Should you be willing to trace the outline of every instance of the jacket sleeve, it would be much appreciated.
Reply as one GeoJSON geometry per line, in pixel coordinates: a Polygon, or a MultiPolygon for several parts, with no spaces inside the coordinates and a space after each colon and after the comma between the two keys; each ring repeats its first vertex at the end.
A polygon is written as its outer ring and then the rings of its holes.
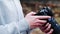
{"type": "Polygon", "coordinates": [[[29,29],[29,26],[25,19],[20,20],[22,21],[16,22],[12,22],[8,24],[2,25],[0,25],[0,34],[12,34],[10,33],[15,34],[19,31],[17,30],[20,30],[19,33],[23,31],[25,31],[29,29]]]}
{"type": "MultiPolygon", "coordinates": [[[[29,29],[29,25],[27,22],[24,18],[22,18],[21,16],[20,17],[23,19],[20,19],[19,21],[16,21],[16,18],[17,18],[16,16],[17,16],[16,10],[14,9],[15,7],[14,7],[14,4],[12,0],[0,0],[0,17],[3,16],[3,18],[5,18],[5,21],[4,21],[4,19],[3,20],[0,20],[0,23],[3,23],[6,22],[5,24],[0,25],[0,34],[17,34],[18,31],[19,33],[23,31],[25,31],[29,29]],[[8,23],[6,21],[12,20],[8,23]],[[2,14],[1,13],[2,13],[2,14]],[[6,15],[5,15],[6,14],[6,15]],[[16,17],[16,18],[15,18],[16,17]],[[7,19],[6,19],[7,18],[7,19]],[[7,23],[7,24],[6,23],[7,23]]],[[[18,12],[19,14],[18,16],[22,14],[22,12],[18,12]]],[[[18,3],[17,3],[18,4],[18,3]]]]}

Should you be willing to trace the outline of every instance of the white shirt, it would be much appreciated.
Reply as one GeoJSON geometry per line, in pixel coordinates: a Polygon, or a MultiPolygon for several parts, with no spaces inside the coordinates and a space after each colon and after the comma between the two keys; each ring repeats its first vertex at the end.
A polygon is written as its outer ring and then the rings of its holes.
{"type": "Polygon", "coordinates": [[[29,26],[27,22],[24,18],[23,11],[22,13],[22,8],[20,3],[19,0],[0,0],[0,34],[25,34],[27,32],[25,31],[29,29],[29,26]]]}

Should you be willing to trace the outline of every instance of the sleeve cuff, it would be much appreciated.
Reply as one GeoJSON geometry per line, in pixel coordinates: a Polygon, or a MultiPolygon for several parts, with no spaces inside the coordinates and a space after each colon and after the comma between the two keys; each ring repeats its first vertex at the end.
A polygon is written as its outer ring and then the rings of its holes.
{"type": "Polygon", "coordinates": [[[29,30],[29,26],[28,22],[24,19],[23,18],[20,22],[19,20],[18,26],[20,31],[24,31],[29,30]]]}

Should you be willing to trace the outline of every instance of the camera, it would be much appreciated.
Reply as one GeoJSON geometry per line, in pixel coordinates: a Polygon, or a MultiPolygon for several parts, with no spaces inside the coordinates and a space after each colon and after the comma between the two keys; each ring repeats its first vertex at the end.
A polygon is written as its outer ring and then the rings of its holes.
{"type": "Polygon", "coordinates": [[[40,15],[45,16],[51,16],[51,18],[45,20],[47,20],[48,21],[46,22],[51,24],[51,28],[54,29],[53,33],[51,34],[60,34],[60,26],[57,22],[53,16],[54,15],[50,7],[45,7],[41,9],[40,9],[37,14],[34,14],[40,16],[40,15]]]}

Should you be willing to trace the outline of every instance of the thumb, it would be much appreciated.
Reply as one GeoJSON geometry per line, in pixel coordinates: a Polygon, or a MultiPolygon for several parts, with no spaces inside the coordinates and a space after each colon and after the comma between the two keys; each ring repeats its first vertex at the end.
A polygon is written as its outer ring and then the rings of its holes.
{"type": "Polygon", "coordinates": [[[28,13],[28,15],[35,15],[37,13],[35,12],[32,12],[28,13]]]}

